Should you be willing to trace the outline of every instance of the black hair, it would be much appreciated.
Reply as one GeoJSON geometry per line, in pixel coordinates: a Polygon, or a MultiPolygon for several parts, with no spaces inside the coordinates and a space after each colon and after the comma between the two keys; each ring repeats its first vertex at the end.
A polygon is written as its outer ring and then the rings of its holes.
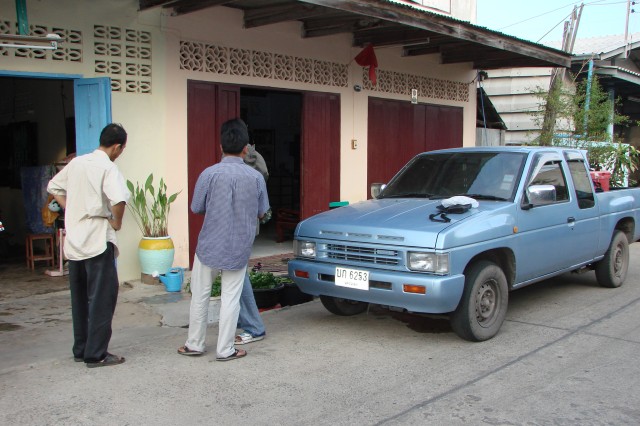
{"type": "Polygon", "coordinates": [[[127,141],[127,134],[122,125],[115,123],[111,123],[104,127],[101,132],[99,141],[101,146],[105,147],[109,147],[118,144],[125,145],[127,141]]]}
{"type": "Polygon", "coordinates": [[[239,118],[229,120],[222,124],[221,129],[221,141],[222,151],[227,154],[237,155],[241,153],[244,148],[249,142],[249,137],[247,125],[239,118]]]}

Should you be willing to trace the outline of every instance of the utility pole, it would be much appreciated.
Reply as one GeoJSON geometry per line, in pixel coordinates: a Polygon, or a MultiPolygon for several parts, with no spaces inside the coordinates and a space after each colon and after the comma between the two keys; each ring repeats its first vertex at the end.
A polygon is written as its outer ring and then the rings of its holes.
{"type": "MultiPolygon", "coordinates": [[[[551,77],[541,132],[540,139],[540,144],[548,146],[552,143],[556,120],[557,112],[555,109],[557,105],[552,105],[550,101],[560,89],[565,75],[565,68],[552,68],[551,77]]],[[[583,3],[578,7],[574,6],[570,21],[566,21],[564,27],[562,49],[567,52],[572,53],[574,46],[577,33],[584,4],[583,3]]]]}
{"type": "Polygon", "coordinates": [[[626,22],[625,26],[624,47],[624,59],[628,58],[629,51],[628,34],[629,21],[631,10],[631,0],[627,0],[627,5],[626,22]]]}

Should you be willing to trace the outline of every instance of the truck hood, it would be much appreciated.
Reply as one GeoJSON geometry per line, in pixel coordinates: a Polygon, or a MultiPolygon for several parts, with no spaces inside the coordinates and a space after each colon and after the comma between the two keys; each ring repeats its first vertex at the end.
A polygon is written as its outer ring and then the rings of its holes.
{"type": "Polygon", "coordinates": [[[447,215],[451,221],[447,223],[430,220],[429,215],[440,212],[436,208],[443,200],[409,199],[381,199],[356,203],[318,214],[301,222],[296,229],[296,237],[301,238],[316,238],[378,244],[410,246],[428,248],[442,248],[437,246],[438,235],[447,230],[453,230],[465,223],[482,221],[482,218],[497,209],[504,209],[512,204],[508,202],[480,201],[479,207],[471,209],[464,213],[447,215]]]}

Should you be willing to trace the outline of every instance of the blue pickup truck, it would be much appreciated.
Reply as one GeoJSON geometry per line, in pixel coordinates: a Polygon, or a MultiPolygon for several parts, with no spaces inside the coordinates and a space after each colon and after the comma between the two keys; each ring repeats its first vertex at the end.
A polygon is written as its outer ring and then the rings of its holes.
{"type": "Polygon", "coordinates": [[[618,288],[626,278],[629,261],[629,244],[639,240],[640,188],[626,188],[597,193],[590,176],[585,152],[580,150],[534,147],[496,147],[492,148],[465,148],[435,151],[418,155],[399,171],[387,185],[372,184],[372,200],[355,203],[316,215],[299,223],[294,234],[295,258],[288,263],[288,274],[303,292],[319,297],[325,308],[333,314],[348,316],[364,312],[370,303],[414,313],[448,315],[452,328],[462,339],[484,342],[497,334],[505,318],[510,291],[571,271],[594,271],[598,283],[605,287],[618,288]]]}

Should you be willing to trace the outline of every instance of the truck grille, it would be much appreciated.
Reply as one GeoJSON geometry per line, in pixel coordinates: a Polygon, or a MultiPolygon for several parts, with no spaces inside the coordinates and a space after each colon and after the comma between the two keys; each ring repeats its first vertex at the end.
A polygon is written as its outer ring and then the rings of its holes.
{"type": "Polygon", "coordinates": [[[399,252],[394,250],[347,245],[331,244],[327,244],[326,249],[326,257],[332,259],[382,265],[398,266],[399,262],[398,256],[399,252]]]}

